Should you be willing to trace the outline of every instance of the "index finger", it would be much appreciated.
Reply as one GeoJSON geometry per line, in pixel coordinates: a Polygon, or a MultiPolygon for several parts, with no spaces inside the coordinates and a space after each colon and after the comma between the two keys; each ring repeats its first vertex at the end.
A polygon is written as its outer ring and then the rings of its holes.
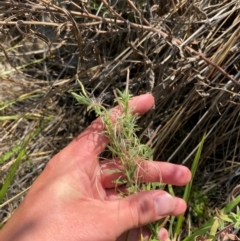
{"type": "MultiPolygon", "coordinates": [[[[108,143],[108,139],[105,135],[101,134],[104,129],[104,125],[99,117],[90,125],[90,126],[70,143],[63,151],[70,156],[75,160],[79,160],[79,158],[84,158],[86,161],[96,157],[103,151],[108,143]]],[[[154,103],[154,97],[150,94],[145,94],[133,98],[129,104],[130,108],[133,109],[133,114],[143,114],[150,110],[154,103]]],[[[121,114],[119,108],[115,106],[113,113],[114,116],[121,114]]]]}

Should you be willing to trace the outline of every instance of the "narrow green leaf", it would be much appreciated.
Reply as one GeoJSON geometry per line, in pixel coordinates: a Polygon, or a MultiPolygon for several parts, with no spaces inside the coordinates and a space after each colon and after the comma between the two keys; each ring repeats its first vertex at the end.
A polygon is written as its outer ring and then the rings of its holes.
{"type": "Polygon", "coordinates": [[[33,61],[28,63],[21,66],[17,66],[16,69],[13,69],[5,71],[0,74],[0,77],[3,77],[8,75],[14,72],[16,72],[16,70],[20,70],[25,68],[29,66],[37,63],[41,63],[44,59],[42,57],[41,59],[37,59],[33,61]]]}
{"type": "MultiPolygon", "coordinates": [[[[200,159],[201,154],[204,142],[206,137],[206,133],[204,133],[204,134],[201,141],[198,149],[196,154],[191,168],[192,178],[190,182],[185,188],[183,198],[186,202],[187,204],[188,202],[191,191],[193,180],[197,169],[198,163],[200,159]]],[[[177,236],[179,235],[183,222],[184,216],[182,213],[177,219],[177,221],[175,229],[175,236],[177,236]]]]}
{"type": "MultiPolygon", "coordinates": [[[[25,156],[27,147],[30,140],[39,134],[39,133],[43,128],[45,124],[45,123],[49,121],[49,119],[48,119],[43,122],[43,125],[39,127],[33,132],[26,137],[23,141],[22,145],[18,144],[20,145],[15,146],[14,150],[16,151],[18,150],[19,152],[17,156],[16,160],[10,168],[10,169],[7,175],[6,179],[5,179],[0,191],[0,203],[2,202],[6,194],[16,172],[19,166],[19,165],[24,158],[25,156]]],[[[12,150],[11,150],[1,159],[4,160],[8,157],[10,157],[14,154],[12,150]]]]}
{"type": "Polygon", "coordinates": [[[4,181],[3,185],[0,191],[0,203],[1,203],[12,181],[18,167],[26,152],[26,146],[27,142],[25,142],[17,157],[15,162],[14,163],[11,167],[9,172],[5,180],[4,181]]]}
{"type": "Polygon", "coordinates": [[[214,237],[219,227],[219,220],[217,219],[216,218],[210,230],[210,236],[213,236],[214,237]]]}
{"type": "Polygon", "coordinates": [[[18,152],[20,152],[18,151],[22,148],[21,147],[20,145],[17,145],[15,146],[2,156],[0,158],[0,164],[4,163],[5,162],[18,152]]]}

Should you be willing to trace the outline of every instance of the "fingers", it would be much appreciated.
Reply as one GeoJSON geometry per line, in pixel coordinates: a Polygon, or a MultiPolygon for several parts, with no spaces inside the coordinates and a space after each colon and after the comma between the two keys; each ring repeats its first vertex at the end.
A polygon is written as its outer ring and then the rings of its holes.
{"type": "MultiPolygon", "coordinates": [[[[138,181],[143,183],[148,182],[158,182],[165,183],[178,186],[182,186],[187,184],[191,178],[191,172],[187,167],[169,163],[164,162],[150,161],[138,161],[137,164],[138,166],[136,172],[136,177],[138,181]]],[[[117,185],[115,180],[121,180],[125,177],[123,168],[120,161],[105,161],[101,163],[101,182],[104,188],[113,188],[117,185]]]]}
{"type": "Polygon", "coordinates": [[[189,169],[187,167],[170,163],[165,162],[149,161],[144,161],[139,164],[137,176],[144,182],[161,182],[173,185],[180,186],[186,185],[190,180],[191,178],[191,173],[189,169]],[[161,177],[161,179],[158,178],[161,177]]]}
{"type": "MultiPolygon", "coordinates": [[[[133,228],[140,227],[152,222],[156,221],[164,217],[171,215],[179,215],[186,211],[186,203],[182,199],[170,196],[169,194],[163,191],[149,191],[147,192],[143,192],[112,202],[111,206],[114,205],[117,213],[117,221],[118,225],[113,226],[118,228],[116,231],[120,234],[124,232],[133,228]]],[[[163,233],[162,236],[167,235],[163,233]]]]}
{"type": "MultiPolygon", "coordinates": [[[[100,118],[97,118],[88,128],[70,143],[67,147],[62,150],[62,154],[66,155],[69,159],[77,161],[81,158],[88,162],[97,156],[103,151],[108,143],[108,139],[102,133],[104,126],[100,118]]],[[[134,114],[143,114],[147,112],[152,107],[154,103],[154,99],[152,95],[148,94],[145,94],[140,96],[135,97],[131,100],[129,104],[132,109],[134,114]]],[[[115,107],[112,112],[113,122],[114,120],[114,116],[121,114],[119,108],[115,107]]]]}

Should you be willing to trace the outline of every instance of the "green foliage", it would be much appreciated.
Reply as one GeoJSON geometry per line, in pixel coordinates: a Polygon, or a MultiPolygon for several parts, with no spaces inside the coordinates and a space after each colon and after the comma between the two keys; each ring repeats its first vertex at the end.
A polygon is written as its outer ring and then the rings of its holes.
{"type": "Polygon", "coordinates": [[[137,178],[135,175],[135,171],[138,166],[134,160],[152,160],[153,151],[148,145],[142,144],[136,134],[139,129],[137,125],[137,121],[138,117],[132,114],[132,110],[129,105],[129,102],[132,98],[127,89],[123,92],[117,89],[117,94],[115,93],[117,103],[121,112],[121,115],[114,110],[109,112],[101,103],[96,103],[94,98],[91,99],[87,94],[84,88],[80,82],[82,90],[82,94],[79,95],[75,93],[72,93],[74,97],[75,97],[79,104],[83,104],[88,106],[87,109],[89,111],[94,111],[102,120],[106,129],[102,132],[109,138],[109,143],[108,148],[112,154],[112,157],[120,160],[125,172],[126,180],[121,180],[121,182],[126,182],[129,188],[130,193],[134,193],[138,191],[140,187],[140,182],[139,184],[137,178]],[[114,115],[115,120],[111,121],[114,115]]]}
{"type": "Polygon", "coordinates": [[[234,224],[234,228],[239,229],[240,227],[240,209],[238,206],[236,212],[237,213],[231,212],[230,211],[229,217],[232,221],[234,224]]]}
{"type": "Polygon", "coordinates": [[[222,229],[229,223],[234,223],[234,225],[239,224],[239,210],[238,206],[240,203],[240,195],[233,200],[220,210],[216,210],[216,213],[213,218],[211,218],[207,221],[193,233],[184,239],[182,240],[185,241],[193,241],[196,236],[201,235],[205,235],[209,232],[209,241],[214,240],[214,236],[215,238],[216,236],[217,231],[222,229]],[[237,209],[237,213],[233,212],[233,211],[236,207],[237,209]]]}
{"type": "MultiPolygon", "coordinates": [[[[26,153],[28,145],[30,140],[35,137],[40,133],[43,128],[43,126],[41,126],[31,133],[26,137],[24,139],[22,142],[16,145],[6,153],[2,156],[0,158],[0,164],[6,162],[9,158],[13,157],[16,153],[18,153],[15,161],[10,168],[10,169],[1,187],[0,192],[0,203],[2,202],[10,186],[16,172],[20,164],[24,159],[26,157],[26,153]]],[[[46,123],[45,121],[44,125],[46,123]]]]}
{"type": "MultiPolygon", "coordinates": [[[[199,147],[195,156],[191,169],[192,174],[192,178],[190,182],[186,185],[184,193],[183,198],[186,202],[187,203],[188,203],[190,195],[191,194],[193,181],[197,168],[200,158],[204,142],[206,137],[206,133],[205,133],[202,138],[201,143],[200,141],[199,147]]],[[[177,219],[177,221],[175,229],[174,235],[176,238],[179,234],[181,230],[183,223],[184,216],[182,213],[177,219]]],[[[173,224],[173,221],[172,222],[173,224]]]]}
{"type": "Polygon", "coordinates": [[[8,151],[3,155],[0,157],[0,164],[1,164],[7,161],[8,160],[18,152],[21,150],[21,146],[20,145],[16,145],[8,151]]]}
{"type": "Polygon", "coordinates": [[[189,203],[189,205],[191,208],[193,217],[194,217],[198,220],[205,220],[209,218],[210,218],[210,211],[208,207],[208,196],[204,194],[202,194],[200,189],[196,190],[193,190],[191,197],[191,203],[189,203]]]}
{"type": "MultiPolygon", "coordinates": [[[[124,91],[116,90],[115,95],[115,100],[119,106],[120,114],[114,109],[111,111],[107,110],[101,103],[95,101],[95,99],[88,96],[83,86],[80,81],[80,85],[82,89],[82,94],[71,93],[75,97],[79,104],[87,105],[87,111],[94,111],[103,121],[105,128],[103,132],[109,139],[108,150],[112,153],[112,158],[120,160],[123,167],[124,173],[126,178],[123,178],[113,181],[117,184],[125,184],[128,188],[128,196],[141,190],[152,190],[160,187],[161,183],[147,184],[141,184],[136,174],[136,170],[138,167],[139,163],[136,163],[136,160],[152,160],[153,156],[153,151],[147,144],[142,144],[136,133],[140,129],[137,125],[138,116],[133,115],[133,109],[129,106],[129,102],[132,98],[127,89],[124,91]]],[[[159,223],[157,222],[149,226],[152,232],[152,241],[157,240],[157,236],[159,228],[159,223]]]]}

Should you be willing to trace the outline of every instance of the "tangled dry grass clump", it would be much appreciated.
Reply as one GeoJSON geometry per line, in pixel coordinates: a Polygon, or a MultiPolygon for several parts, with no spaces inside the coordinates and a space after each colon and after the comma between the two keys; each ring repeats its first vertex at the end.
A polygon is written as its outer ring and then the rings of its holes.
{"type": "Polygon", "coordinates": [[[24,0],[18,1],[8,0],[0,2],[0,112],[1,137],[0,152],[0,174],[3,181],[10,166],[16,158],[18,148],[27,136],[40,128],[41,130],[29,140],[25,156],[9,189],[0,213],[0,219],[2,223],[6,221],[23,197],[20,193],[29,187],[51,156],[63,147],[95,118],[88,114],[83,106],[77,106],[70,92],[79,90],[78,79],[91,94],[100,99],[109,107],[113,105],[113,89],[117,88],[121,90],[125,88],[127,71],[130,70],[129,89],[133,95],[151,91],[155,98],[155,109],[140,119],[140,125],[146,142],[157,128],[157,133],[151,143],[155,150],[155,159],[162,159],[190,166],[195,152],[205,131],[206,138],[196,178],[199,184],[200,196],[206,194],[210,199],[211,208],[224,206],[229,200],[229,194],[240,179],[240,37],[240,2],[236,0],[175,0],[171,1],[157,0],[138,1],[132,0],[120,1],[70,1],[24,0]]]}

